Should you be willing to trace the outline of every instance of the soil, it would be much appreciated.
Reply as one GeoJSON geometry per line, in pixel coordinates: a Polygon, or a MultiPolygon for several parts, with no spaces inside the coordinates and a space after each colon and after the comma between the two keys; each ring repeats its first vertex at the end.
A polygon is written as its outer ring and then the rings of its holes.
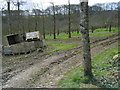
{"type": "MultiPolygon", "coordinates": [[[[19,58],[16,60],[3,60],[3,65],[7,67],[3,68],[3,87],[6,88],[11,88],[9,87],[18,88],[25,88],[29,87],[34,88],[53,87],[57,87],[56,85],[59,80],[65,75],[66,71],[67,71],[78,66],[82,65],[82,54],[81,52],[82,46],[81,44],[73,48],[72,49],[59,51],[48,54],[44,54],[40,53],[25,55],[25,57],[23,58],[19,58]]],[[[91,47],[92,45],[91,51],[91,55],[92,57],[98,54],[108,48],[110,48],[114,46],[115,45],[117,45],[118,37],[117,35],[113,35],[111,36],[106,37],[92,38],[91,41],[91,47]]],[[[71,40],[72,42],[72,39],[71,40]]]]}

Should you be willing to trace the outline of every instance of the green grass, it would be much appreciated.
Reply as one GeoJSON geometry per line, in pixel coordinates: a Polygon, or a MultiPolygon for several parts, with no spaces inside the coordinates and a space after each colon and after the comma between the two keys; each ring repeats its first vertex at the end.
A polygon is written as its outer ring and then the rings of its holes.
{"type": "MultiPolygon", "coordinates": [[[[112,28],[112,31],[110,32],[106,31],[106,28],[98,28],[100,29],[96,29],[93,34],[90,29],[90,36],[107,36],[115,34],[118,30],[117,28],[112,28]]],[[[62,34],[61,32],[58,36],[56,33],[56,38],[59,39],[64,39],[68,38],[68,34],[62,32],[62,34]]],[[[82,35],[77,33],[78,32],[71,32],[71,36],[74,37],[80,37],[82,35]]],[[[46,39],[53,39],[53,33],[50,37],[50,35],[46,35],[46,39]]]]}
{"type": "Polygon", "coordinates": [[[83,74],[83,68],[82,66],[78,67],[75,68],[67,72],[66,71],[65,77],[64,77],[59,81],[58,86],[58,87],[71,88],[93,88],[97,87],[110,88],[118,87],[117,84],[116,79],[112,78],[109,77],[109,75],[113,72],[117,70],[115,66],[112,64],[115,63],[115,60],[112,59],[113,56],[117,54],[118,54],[118,46],[114,47],[110,49],[107,49],[96,56],[92,58],[92,66],[93,78],[88,77],[84,77],[83,74]]]}
{"type": "MultiPolygon", "coordinates": [[[[109,32],[109,29],[107,28],[108,29],[104,28],[98,28],[97,30],[96,28],[94,32],[98,32],[105,31],[109,32]]],[[[118,31],[118,28],[114,27],[112,27],[111,29],[111,33],[112,32],[118,31]]],[[[89,31],[92,32],[92,30],[89,31]]]]}
{"type": "MultiPolygon", "coordinates": [[[[64,42],[64,39],[68,39],[69,41],[68,36],[68,34],[64,33],[60,33],[59,36],[58,35],[56,40],[53,40],[53,34],[52,36],[48,35],[46,35],[47,40],[46,41],[48,46],[51,46],[51,49],[47,51],[43,52],[44,53],[48,53],[55,52],[61,50],[66,50],[71,48],[79,44],[78,42],[74,42],[68,43],[64,42]]],[[[112,35],[116,33],[117,29],[118,28],[112,28],[112,32],[105,31],[107,30],[104,28],[100,29],[96,29],[94,33],[91,33],[91,29],[90,32],[90,36],[96,37],[99,36],[107,36],[112,35]],[[113,32],[114,30],[115,32],[113,32]]],[[[6,59],[10,60],[8,59],[15,60],[21,58],[23,58],[27,55],[21,55],[19,56],[14,56],[16,57],[12,56],[13,57],[9,56],[11,57],[7,57],[7,59],[5,58],[3,59],[8,60],[6,59]]],[[[76,32],[72,32],[71,34],[73,35],[71,36],[77,38],[81,36],[81,34],[79,34],[76,32]]]]}
{"type": "MultiPolygon", "coordinates": [[[[43,53],[48,53],[55,52],[61,50],[66,50],[71,48],[79,44],[78,42],[74,42],[68,43],[64,42],[64,39],[67,40],[65,39],[70,40],[68,38],[68,34],[67,34],[63,32],[58,35],[56,35],[56,38],[58,39],[53,40],[53,33],[50,37],[50,35],[46,35],[46,39],[47,45],[51,47],[51,49],[43,53]]],[[[117,30],[117,28],[113,28],[111,29],[116,31],[115,32],[111,31],[113,32],[109,32],[105,30],[107,29],[103,28],[101,29],[96,29],[94,33],[93,34],[90,29],[90,37],[91,36],[96,37],[103,36],[107,36],[115,34],[117,30]]],[[[72,37],[77,38],[81,36],[81,34],[79,34],[76,32],[71,32],[72,37]]]]}
{"type": "Polygon", "coordinates": [[[66,50],[71,48],[79,44],[78,42],[68,43],[67,43],[63,41],[51,41],[47,40],[47,45],[51,46],[52,48],[52,50],[48,50],[47,53],[55,52],[61,50],[66,50]]]}
{"type": "Polygon", "coordinates": [[[109,36],[115,34],[117,32],[112,32],[100,31],[102,32],[98,32],[90,33],[90,36],[109,36]]]}
{"type": "MultiPolygon", "coordinates": [[[[56,33],[56,38],[60,39],[64,39],[68,38],[68,34],[67,34],[63,32],[58,35],[56,33]]],[[[71,33],[71,36],[76,37],[80,36],[80,34],[78,34],[75,32],[71,33]]],[[[53,39],[53,33],[50,37],[50,35],[46,35],[46,39],[53,39]]]]}
{"type": "MultiPolygon", "coordinates": [[[[58,37],[56,34],[57,38],[56,40],[53,40],[53,35],[49,36],[51,35],[46,35],[47,40],[46,38],[47,45],[52,47],[50,51],[49,49],[47,52],[44,53],[47,53],[56,52],[56,51],[69,49],[79,44],[78,42],[68,43],[64,42],[64,39],[68,39],[69,41],[68,36],[68,34],[64,33],[60,33],[58,37]]],[[[94,33],[93,32],[92,34],[90,30],[90,36],[96,37],[103,36],[109,36],[114,34],[117,32],[109,32],[104,30],[107,30],[103,28],[101,29],[96,29],[94,33]]],[[[81,36],[81,34],[79,34],[76,32],[72,32],[71,34],[73,35],[71,36],[77,38],[81,36]]],[[[113,31],[113,29],[118,30],[116,28],[112,28],[113,31]]]]}

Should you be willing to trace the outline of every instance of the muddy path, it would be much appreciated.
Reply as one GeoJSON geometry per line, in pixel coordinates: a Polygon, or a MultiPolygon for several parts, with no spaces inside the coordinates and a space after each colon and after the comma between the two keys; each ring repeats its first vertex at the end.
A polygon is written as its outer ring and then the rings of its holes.
{"type": "MultiPolygon", "coordinates": [[[[82,61],[82,55],[80,52],[82,51],[80,51],[82,47],[83,46],[79,45],[71,49],[67,50],[60,51],[53,53],[44,55],[38,54],[40,55],[35,55],[27,56],[23,59],[19,59],[20,62],[19,63],[15,62],[14,64],[16,64],[12,66],[3,71],[3,77],[4,81],[3,86],[6,87],[41,87],[56,87],[55,85],[58,80],[62,77],[63,77],[65,72],[68,70],[73,68],[79,65],[81,65],[82,61]],[[27,62],[28,63],[24,62],[26,60],[27,62]]],[[[118,37],[117,35],[113,35],[111,36],[95,40],[94,39],[91,43],[92,47],[91,52],[92,50],[92,56],[93,56],[100,53],[101,52],[105,49],[112,47],[118,41],[118,37]]]]}

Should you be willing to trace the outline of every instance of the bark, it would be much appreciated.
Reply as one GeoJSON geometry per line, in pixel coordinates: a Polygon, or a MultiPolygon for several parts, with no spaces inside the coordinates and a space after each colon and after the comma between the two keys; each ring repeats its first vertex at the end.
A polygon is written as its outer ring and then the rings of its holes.
{"type": "Polygon", "coordinates": [[[20,27],[20,2],[18,0],[17,4],[18,14],[18,27],[19,33],[21,33],[20,30],[21,32],[20,27]]]}
{"type": "Polygon", "coordinates": [[[60,32],[59,31],[59,28],[57,33],[58,37],[60,32]]]}
{"type": "Polygon", "coordinates": [[[10,15],[10,2],[7,2],[8,6],[8,26],[9,34],[12,34],[11,28],[10,15]]]}
{"type": "Polygon", "coordinates": [[[70,0],[69,1],[69,38],[71,38],[71,23],[70,12],[70,0]]]}
{"type": "Polygon", "coordinates": [[[81,11],[80,9],[81,12],[80,15],[81,13],[80,26],[80,31],[82,35],[83,50],[83,62],[84,72],[84,76],[92,76],[92,71],[91,58],[90,45],[89,34],[89,30],[88,26],[90,26],[88,24],[88,1],[86,0],[81,0],[83,2],[80,2],[81,11]],[[87,1],[86,3],[85,1],[86,1],[87,1]]]}
{"type": "Polygon", "coordinates": [[[53,30],[54,39],[56,39],[56,19],[55,12],[55,8],[54,3],[50,3],[53,5],[53,12],[54,16],[53,14],[54,22],[54,32],[53,30]]]}
{"type": "Polygon", "coordinates": [[[65,4],[64,6],[64,18],[65,16],[65,4]]]}
{"type": "Polygon", "coordinates": [[[79,29],[77,29],[77,34],[79,34],[79,29]]]}
{"type": "Polygon", "coordinates": [[[37,31],[37,19],[35,22],[35,31],[37,31]]]}
{"type": "Polygon", "coordinates": [[[92,34],[94,31],[94,26],[92,26],[92,34]]]}
{"type": "Polygon", "coordinates": [[[45,40],[45,19],[44,14],[42,14],[43,18],[43,37],[45,40]]]}
{"type": "Polygon", "coordinates": [[[109,32],[111,32],[111,24],[109,27],[109,32]]]}
{"type": "Polygon", "coordinates": [[[53,20],[54,26],[53,24],[54,29],[53,34],[55,40],[56,38],[56,19],[55,12],[55,8],[54,3],[51,2],[51,3],[53,6],[53,16],[54,22],[53,20]]]}

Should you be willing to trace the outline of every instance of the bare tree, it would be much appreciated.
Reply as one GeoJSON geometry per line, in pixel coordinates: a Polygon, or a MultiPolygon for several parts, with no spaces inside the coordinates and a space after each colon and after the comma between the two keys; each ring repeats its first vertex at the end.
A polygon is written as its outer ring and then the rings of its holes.
{"type": "Polygon", "coordinates": [[[42,10],[42,16],[43,28],[43,37],[45,40],[45,11],[44,11],[42,3],[41,2],[42,10]]]}
{"type": "Polygon", "coordinates": [[[53,5],[53,12],[54,16],[53,14],[54,20],[54,33],[53,31],[54,35],[54,39],[56,39],[56,20],[55,11],[55,7],[53,2],[50,3],[53,5]]]}
{"type": "Polygon", "coordinates": [[[71,38],[71,20],[70,13],[71,15],[70,8],[70,0],[68,0],[69,6],[69,17],[68,15],[69,19],[69,33],[68,31],[69,35],[69,38],[71,38]]]}
{"type": "Polygon", "coordinates": [[[111,32],[111,27],[112,27],[110,23],[109,28],[109,32],[111,32]]]}
{"type": "Polygon", "coordinates": [[[24,29],[24,24],[25,23],[21,22],[21,17],[22,13],[21,15],[22,11],[21,9],[20,11],[20,6],[25,5],[27,2],[21,0],[17,0],[15,1],[11,0],[12,3],[16,6],[17,6],[17,10],[18,20],[18,26],[19,34],[21,32],[20,27],[21,29],[20,23],[23,24],[23,32],[25,32],[24,29]]]}
{"type": "Polygon", "coordinates": [[[92,26],[91,31],[92,29],[92,34],[94,31],[94,26],[92,26]]]}
{"type": "Polygon", "coordinates": [[[9,35],[10,34],[12,33],[11,28],[10,15],[10,0],[5,0],[7,1],[8,11],[8,25],[9,29],[8,27],[9,31],[9,35]]]}
{"type": "Polygon", "coordinates": [[[92,71],[91,58],[90,45],[89,34],[89,30],[88,26],[89,28],[88,21],[88,0],[80,0],[80,7],[81,11],[80,9],[81,14],[80,12],[81,17],[79,18],[81,18],[80,21],[80,30],[82,35],[83,49],[83,57],[84,61],[83,59],[84,72],[84,76],[92,76],[92,71]]]}
{"type": "Polygon", "coordinates": [[[35,14],[35,31],[37,31],[38,27],[38,18],[40,14],[41,11],[38,9],[35,8],[38,7],[34,4],[33,4],[35,9],[33,9],[33,10],[35,14]]]}

